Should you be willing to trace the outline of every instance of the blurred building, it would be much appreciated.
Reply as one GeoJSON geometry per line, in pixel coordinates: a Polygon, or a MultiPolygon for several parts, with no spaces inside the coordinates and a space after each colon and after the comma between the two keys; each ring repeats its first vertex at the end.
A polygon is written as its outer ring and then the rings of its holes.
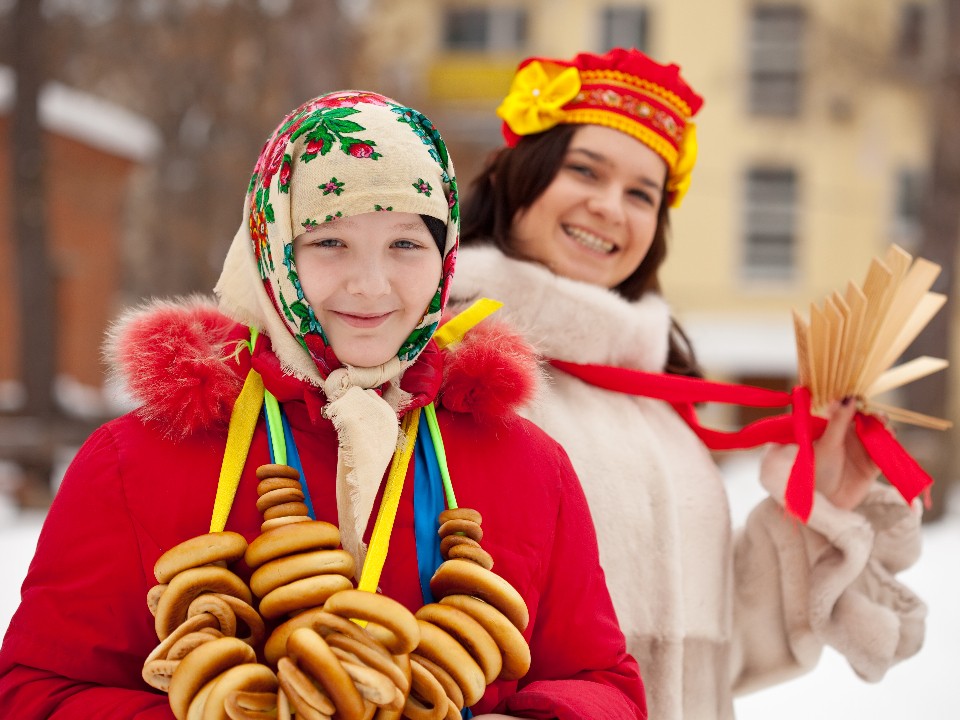
{"type": "Polygon", "coordinates": [[[663,62],[676,62],[706,102],[697,119],[700,155],[690,192],[672,218],[674,232],[663,286],[710,376],[783,387],[794,383],[795,361],[791,308],[804,311],[852,279],[861,284],[870,260],[894,241],[910,252],[918,237],[922,192],[930,142],[928,95],[939,46],[937,4],[931,0],[770,0],[730,3],[711,0],[513,0],[381,0],[370,2],[369,20],[354,68],[358,80],[427,110],[449,142],[461,177],[471,178],[490,149],[501,143],[495,108],[505,94],[517,62],[526,55],[570,56],[582,50],[602,52],[615,45],[638,47],[663,62]]]}
{"type": "MultiPolygon", "coordinates": [[[[159,138],[154,127],[144,119],[99,98],[51,82],[40,92],[39,113],[45,140],[47,228],[56,296],[56,323],[48,332],[57,334],[57,392],[59,404],[72,415],[106,415],[100,391],[103,381],[100,351],[104,329],[120,309],[121,277],[129,179],[132,173],[159,150],[159,138]]],[[[19,309],[15,289],[16,266],[10,203],[10,110],[14,89],[12,73],[0,67],[0,270],[0,327],[5,341],[0,344],[0,411],[16,411],[21,403],[19,323],[31,319],[30,309],[19,309]]]]}

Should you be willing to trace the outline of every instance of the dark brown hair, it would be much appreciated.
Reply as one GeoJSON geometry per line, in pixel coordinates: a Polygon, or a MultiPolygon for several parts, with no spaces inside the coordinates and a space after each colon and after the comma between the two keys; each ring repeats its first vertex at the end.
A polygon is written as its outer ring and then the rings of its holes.
{"type": "MultiPolygon", "coordinates": [[[[522,137],[514,148],[503,147],[492,154],[481,172],[472,183],[462,205],[461,245],[493,244],[509,257],[526,260],[513,248],[512,225],[517,213],[530,207],[544,192],[559,172],[572,139],[579,127],[572,124],[561,124],[546,132],[522,137]]],[[[652,244],[639,267],[613,290],[626,299],[637,300],[648,290],[661,291],[658,272],[667,255],[667,239],[669,232],[669,211],[664,192],[658,215],[658,221],[652,244]]],[[[672,318],[666,371],[675,374],[702,377],[689,341],[679,324],[672,318]]]]}

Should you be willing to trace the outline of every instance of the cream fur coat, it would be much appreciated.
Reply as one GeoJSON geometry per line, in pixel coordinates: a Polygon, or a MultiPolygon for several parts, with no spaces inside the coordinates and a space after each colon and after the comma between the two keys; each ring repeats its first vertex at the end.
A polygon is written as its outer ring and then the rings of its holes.
{"type": "MultiPolygon", "coordinates": [[[[590,385],[545,365],[545,377],[535,402],[523,412],[563,444],[581,478],[597,528],[602,564],[629,649],[638,660],[647,690],[650,717],[659,720],[733,718],[733,696],[793,677],[815,666],[825,643],[838,649],[863,678],[876,682],[893,663],[915,653],[922,643],[926,606],[894,577],[920,554],[919,507],[908,507],[892,488],[878,484],[857,512],[841,511],[818,495],[807,527],[787,517],[780,500],[796,448],[771,447],[764,460],[761,480],[771,495],[753,510],[744,529],[733,531],[723,479],[708,450],[666,402],[613,393],[590,385]]],[[[658,294],[631,303],[603,288],[561,278],[538,265],[508,259],[493,247],[461,248],[451,302],[459,306],[483,295],[505,303],[498,316],[521,332],[543,357],[660,372],[666,360],[670,310],[658,294]]]]}

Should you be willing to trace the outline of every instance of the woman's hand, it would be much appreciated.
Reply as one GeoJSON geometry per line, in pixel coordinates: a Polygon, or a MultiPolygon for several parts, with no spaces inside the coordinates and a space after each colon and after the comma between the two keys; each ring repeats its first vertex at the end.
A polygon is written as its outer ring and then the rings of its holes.
{"type": "Polygon", "coordinates": [[[879,475],[879,469],[869,456],[856,435],[853,420],[857,410],[856,404],[851,398],[846,401],[831,403],[827,415],[828,423],[823,435],[814,443],[816,467],[816,488],[830,500],[835,506],[845,510],[852,510],[860,504],[879,475]]]}

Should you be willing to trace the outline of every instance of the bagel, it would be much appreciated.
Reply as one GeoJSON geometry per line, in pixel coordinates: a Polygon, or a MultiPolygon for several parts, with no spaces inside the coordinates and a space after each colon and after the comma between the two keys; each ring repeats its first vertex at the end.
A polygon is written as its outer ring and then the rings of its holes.
{"type": "Polygon", "coordinates": [[[206,706],[206,702],[218,678],[216,677],[206,683],[194,697],[190,702],[187,712],[186,720],[202,720],[202,716],[206,706]]]}
{"type": "Polygon", "coordinates": [[[309,522],[313,522],[313,519],[308,515],[297,515],[295,516],[290,516],[273,518],[269,520],[265,520],[261,525],[261,533],[263,534],[285,525],[309,522]]]}
{"type": "Polygon", "coordinates": [[[470,706],[479,701],[486,689],[485,675],[479,665],[455,638],[438,626],[422,620],[417,620],[422,638],[415,653],[431,660],[445,670],[452,676],[463,693],[465,706],[470,706]]]}
{"type": "Polygon", "coordinates": [[[475,547],[465,544],[456,544],[451,547],[444,559],[463,559],[474,563],[482,567],[487,570],[491,570],[494,564],[492,556],[485,550],[480,547],[475,547]]]}
{"type": "Polygon", "coordinates": [[[258,692],[238,690],[228,694],[223,707],[229,720],[274,720],[277,716],[277,694],[273,692],[258,692]]]}
{"type": "Polygon", "coordinates": [[[254,662],[234,666],[219,675],[207,698],[201,720],[230,720],[225,708],[227,699],[231,694],[237,691],[268,692],[275,692],[278,686],[277,678],[271,669],[264,665],[254,662]]]}
{"type": "Polygon", "coordinates": [[[177,720],[185,720],[191,703],[203,686],[230,668],[240,664],[256,662],[256,654],[251,647],[239,639],[228,637],[222,637],[201,645],[180,661],[172,676],[168,690],[169,704],[177,720]]]}
{"type": "Polygon", "coordinates": [[[368,645],[339,633],[331,633],[325,638],[329,646],[334,650],[338,649],[351,654],[361,663],[387,676],[391,681],[404,695],[409,692],[410,682],[406,674],[397,664],[393,657],[387,656],[368,645]]]}
{"type": "Polygon", "coordinates": [[[278,505],[290,502],[302,502],[305,498],[303,491],[299,488],[278,488],[259,495],[256,505],[257,510],[262,513],[269,508],[278,505]]]}
{"type": "Polygon", "coordinates": [[[445,717],[448,705],[448,700],[443,688],[435,677],[421,665],[413,661],[411,665],[412,671],[411,690],[405,701],[403,715],[411,720],[441,720],[445,717]]]}
{"type": "Polygon", "coordinates": [[[447,697],[450,701],[456,705],[458,709],[462,710],[464,706],[464,699],[463,694],[459,686],[451,675],[441,667],[427,658],[416,653],[411,653],[409,657],[412,663],[418,663],[433,675],[442,686],[447,697]]]}
{"type": "Polygon", "coordinates": [[[147,594],[147,606],[152,616],[156,615],[157,608],[160,598],[168,586],[165,582],[162,584],[158,584],[151,587],[147,594]]]}
{"type": "Polygon", "coordinates": [[[446,596],[440,601],[440,605],[448,605],[462,610],[484,627],[498,645],[503,659],[503,667],[498,679],[505,680],[515,680],[524,676],[529,669],[531,662],[531,655],[528,643],[518,629],[495,607],[468,595],[456,594],[446,596]]]}
{"type": "Polygon", "coordinates": [[[168,691],[171,678],[180,660],[161,658],[145,661],[141,674],[143,679],[147,684],[156,689],[164,692],[168,691]]]}
{"type": "Polygon", "coordinates": [[[220,593],[237,597],[250,605],[252,597],[245,583],[235,574],[228,569],[211,565],[187,569],[175,576],[159,600],[155,620],[155,629],[159,639],[163,640],[187,618],[187,611],[193,600],[205,593],[220,593]]]}
{"type": "Polygon", "coordinates": [[[290,705],[289,700],[282,688],[279,688],[277,695],[277,720],[292,720],[290,705]]]}
{"type": "Polygon", "coordinates": [[[334,574],[324,574],[297,580],[272,590],[263,597],[259,605],[259,613],[266,619],[274,619],[295,611],[320,606],[334,593],[353,588],[353,582],[342,575],[334,574]]]}
{"type": "Polygon", "coordinates": [[[175,643],[170,649],[166,656],[166,660],[179,661],[200,645],[213,640],[218,637],[208,633],[198,631],[186,634],[175,643]]]}
{"type": "MultiPolygon", "coordinates": [[[[399,709],[403,707],[404,696],[399,694],[399,703],[395,702],[398,698],[397,687],[388,676],[374,669],[359,662],[351,662],[338,657],[342,666],[347,673],[362,696],[367,700],[377,706],[385,706],[391,709],[399,709]]],[[[346,655],[350,654],[338,649],[330,648],[337,657],[337,650],[346,655]]]]}
{"type": "Polygon", "coordinates": [[[487,685],[491,683],[499,676],[502,669],[502,655],[496,642],[483,626],[468,614],[453,606],[431,603],[417,610],[416,616],[418,619],[434,625],[445,631],[460,643],[481,668],[487,685]]]}
{"type": "Polygon", "coordinates": [[[281,657],[278,663],[277,677],[281,687],[298,711],[298,713],[305,703],[313,712],[331,716],[337,711],[331,699],[318,688],[311,678],[304,673],[290,657],[281,657]]]}
{"type": "Polygon", "coordinates": [[[271,491],[285,488],[290,489],[298,489],[303,490],[299,480],[275,477],[265,479],[259,482],[257,486],[257,493],[258,497],[266,494],[271,491]]]}
{"type": "Polygon", "coordinates": [[[340,633],[355,640],[388,657],[391,655],[384,646],[370,635],[364,628],[349,620],[324,611],[323,608],[315,608],[299,613],[273,630],[264,647],[264,656],[270,664],[275,666],[279,658],[286,653],[286,644],[290,634],[297,628],[308,627],[325,638],[334,633],[340,633]]]}
{"type": "Polygon", "coordinates": [[[338,549],[336,550],[318,550],[290,555],[272,560],[262,565],[253,572],[250,579],[250,588],[256,596],[262,598],[277,588],[303,578],[324,574],[337,574],[348,578],[353,576],[355,567],[353,558],[346,550],[338,549]]]}
{"type": "Polygon", "coordinates": [[[465,536],[453,534],[455,535],[449,535],[441,539],[440,546],[441,555],[446,559],[449,552],[455,545],[463,544],[477,548],[481,547],[477,541],[465,536]]]}
{"type": "Polygon", "coordinates": [[[212,616],[206,615],[200,615],[188,619],[178,627],[155,647],[148,656],[146,660],[149,661],[155,659],[165,659],[170,648],[182,637],[192,632],[207,628],[213,628],[216,624],[216,620],[212,616]]]}
{"type": "Polygon", "coordinates": [[[260,535],[249,544],[244,555],[245,562],[251,569],[255,569],[267,562],[284,556],[307,551],[338,548],[340,541],[340,534],[336,526],[326,522],[310,520],[308,516],[306,520],[298,521],[295,527],[287,524],[260,535]]]}
{"type": "Polygon", "coordinates": [[[236,618],[241,621],[247,630],[246,636],[241,636],[238,628],[237,637],[255,648],[261,644],[266,632],[263,620],[251,604],[231,595],[220,594],[216,596],[227,604],[232,610],[236,618]]]}
{"type": "Polygon", "coordinates": [[[380,594],[354,589],[333,594],[324,604],[325,611],[342,617],[376,623],[389,631],[390,636],[384,644],[392,654],[402,654],[411,652],[417,645],[419,641],[417,622],[413,615],[399,602],[380,594]]]}
{"type": "Polygon", "coordinates": [[[439,528],[438,533],[441,539],[454,534],[461,534],[478,542],[483,538],[483,531],[479,524],[462,519],[451,519],[441,524],[439,528]]]}
{"type": "Polygon", "coordinates": [[[210,593],[204,593],[193,600],[188,607],[187,614],[188,618],[204,613],[208,613],[217,620],[221,632],[226,636],[236,637],[236,630],[237,618],[232,608],[220,596],[210,593]]]}
{"type": "Polygon", "coordinates": [[[319,683],[330,697],[336,707],[338,716],[342,720],[362,720],[365,713],[365,705],[362,697],[349,676],[321,636],[311,629],[305,628],[298,628],[291,633],[287,641],[288,653],[301,669],[319,683]]]}
{"type": "Polygon", "coordinates": [[[441,525],[449,520],[465,520],[480,526],[482,523],[482,517],[479,512],[470,508],[461,507],[457,508],[450,508],[441,512],[438,519],[441,525]]]}
{"type": "Polygon", "coordinates": [[[529,612],[521,595],[511,584],[491,571],[487,570],[472,562],[460,559],[450,559],[441,564],[430,581],[430,588],[436,598],[441,599],[450,594],[463,594],[477,597],[494,606],[510,619],[521,632],[525,629],[529,621],[529,612]]]}
{"type": "Polygon", "coordinates": [[[234,532],[226,531],[205,534],[185,540],[162,554],[154,564],[154,573],[158,583],[169,583],[177,574],[189,569],[218,562],[230,563],[242,558],[247,547],[247,542],[243,536],[234,532]]]}
{"type": "Polygon", "coordinates": [[[271,506],[265,509],[262,513],[264,520],[268,520],[286,516],[309,516],[309,509],[306,504],[300,501],[292,501],[271,506]]]}
{"type": "Polygon", "coordinates": [[[265,464],[258,467],[256,471],[256,476],[260,481],[271,478],[286,478],[295,480],[299,480],[300,476],[299,472],[294,468],[288,465],[274,464],[265,464]]]}

